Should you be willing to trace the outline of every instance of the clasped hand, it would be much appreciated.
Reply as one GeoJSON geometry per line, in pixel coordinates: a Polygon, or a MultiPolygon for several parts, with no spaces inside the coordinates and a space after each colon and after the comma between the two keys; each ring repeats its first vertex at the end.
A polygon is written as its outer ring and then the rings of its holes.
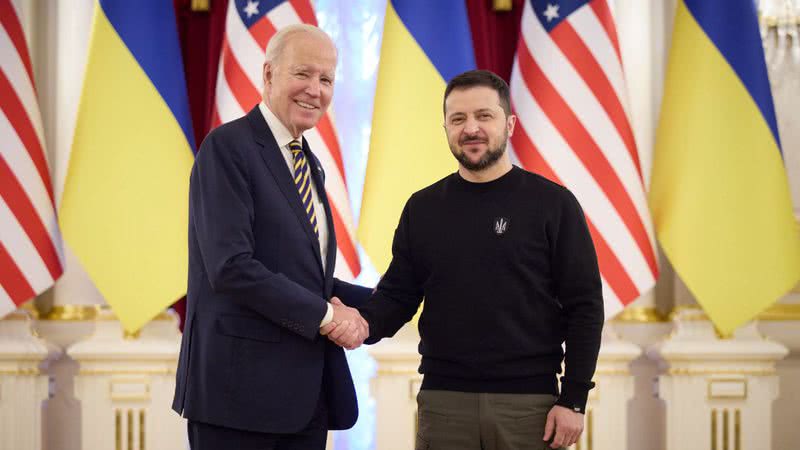
{"type": "Polygon", "coordinates": [[[330,302],[334,312],[332,321],[326,325],[320,328],[320,333],[326,336],[332,341],[338,345],[349,350],[352,350],[360,346],[369,335],[369,326],[365,319],[361,316],[357,309],[344,305],[337,297],[333,297],[330,302]]]}

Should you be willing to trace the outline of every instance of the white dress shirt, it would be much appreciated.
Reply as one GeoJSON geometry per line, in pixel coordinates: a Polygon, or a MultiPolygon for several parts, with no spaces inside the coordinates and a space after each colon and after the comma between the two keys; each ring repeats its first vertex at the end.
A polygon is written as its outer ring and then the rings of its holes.
{"type": "MultiPolygon", "coordinates": [[[[302,135],[295,138],[286,127],[262,101],[258,106],[279,147],[292,179],[294,179],[294,158],[289,147],[290,141],[297,140],[302,143],[302,135]]],[[[327,224],[327,219],[324,207],[320,199],[312,176],[311,183],[312,199],[317,222],[320,253],[324,272],[326,268],[326,259],[327,255],[329,234],[327,224]]],[[[323,326],[331,321],[333,317],[333,309],[329,302],[327,312],[320,326],[323,326]]],[[[317,164],[308,164],[312,171],[317,164]]]]}

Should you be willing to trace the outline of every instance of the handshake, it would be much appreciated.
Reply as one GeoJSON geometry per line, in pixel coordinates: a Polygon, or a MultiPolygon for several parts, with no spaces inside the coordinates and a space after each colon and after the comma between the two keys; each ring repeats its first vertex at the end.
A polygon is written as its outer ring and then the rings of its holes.
{"type": "Polygon", "coordinates": [[[330,302],[333,308],[333,318],[331,322],[320,328],[320,334],[328,337],[331,341],[340,346],[349,350],[355,349],[362,345],[365,340],[369,337],[369,326],[366,320],[362,317],[357,309],[345,305],[340,301],[338,297],[333,297],[330,302]]]}

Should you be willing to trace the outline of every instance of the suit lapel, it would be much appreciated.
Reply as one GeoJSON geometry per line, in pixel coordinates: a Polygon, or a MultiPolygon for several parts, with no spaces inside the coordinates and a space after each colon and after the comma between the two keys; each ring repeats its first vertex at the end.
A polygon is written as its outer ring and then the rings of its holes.
{"type": "Polygon", "coordinates": [[[325,212],[328,235],[326,262],[325,266],[326,270],[325,277],[326,286],[331,285],[336,259],[336,239],[332,213],[325,189],[324,182],[323,170],[318,160],[311,150],[305,138],[303,140],[303,147],[310,165],[312,176],[318,196],[324,208],[325,212]]]}
{"type": "Polygon", "coordinates": [[[318,238],[314,232],[309,219],[302,204],[299,192],[290,173],[281,151],[258,106],[256,106],[247,115],[253,129],[255,141],[262,146],[261,155],[273,177],[293,211],[300,225],[305,232],[313,248],[315,257],[322,268],[322,264],[318,238]]]}

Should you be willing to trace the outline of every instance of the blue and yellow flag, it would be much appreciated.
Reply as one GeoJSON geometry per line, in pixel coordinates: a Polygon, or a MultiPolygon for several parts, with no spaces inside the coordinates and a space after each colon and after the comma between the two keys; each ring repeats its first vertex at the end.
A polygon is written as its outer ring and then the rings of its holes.
{"type": "Polygon", "coordinates": [[[391,258],[391,243],[403,206],[412,193],[442,178],[456,169],[456,163],[449,150],[443,126],[442,100],[447,81],[461,73],[475,68],[474,52],[465,4],[462,0],[433,1],[425,0],[393,0],[388,3],[385,18],[373,116],[369,155],[358,232],[358,238],[380,274],[387,268],[391,258]]]}
{"type": "Polygon", "coordinates": [[[96,6],[83,89],[60,213],[60,221],[65,240],[127,331],[135,331],[186,292],[187,275],[188,185],[194,146],[184,74],[172,1],[100,0],[96,6]]]}
{"type": "Polygon", "coordinates": [[[657,140],[650,197],[658,239],[677,272],[720,331],[730,333],[784,295],[800,279],[800,239],[792,208],[754,3],[750,0],[679,0],[677,9],[657,140]]]}

